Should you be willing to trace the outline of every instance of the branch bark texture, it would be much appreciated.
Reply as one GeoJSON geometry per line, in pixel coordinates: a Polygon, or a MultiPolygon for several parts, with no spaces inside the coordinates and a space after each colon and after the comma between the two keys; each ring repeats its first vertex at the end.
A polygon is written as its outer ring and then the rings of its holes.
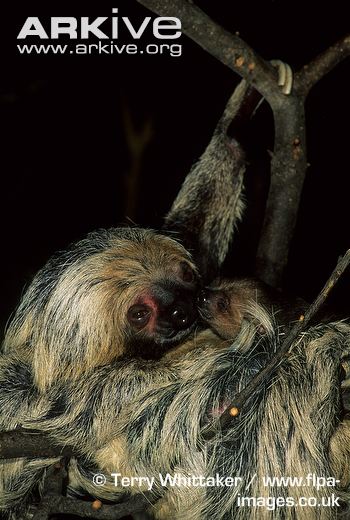
{"type": "Polygon", "coordinates": [[[189,0],[138,0],[139,3],[161,16],[174,16],[181,19],[183,32],[210,54],[252,84],[263,96],[269,104],[273,112],[275,125],[275,141],[271,169],[270,189],[266,206],[266,213],[257,254],[256,273],[258,277],[273,287],[281,286],[284,269],[287,265],[289,250],[295,227],[303,184],[307,168],[305,120],[305,101],[310,89],[341,61],[350,55],[350,35],[346,36],[312,61],[295,74],[294,87],[290,95],[284,95],[277,85],[276,72],[271,65],[256,53],[249,45],[236,35],[229,33],[211,19],[189,0]]]}
{"type": "Polygon", "coordinates": [[[186,0],[138,0],[138,2],[160,16],[167,16],[178,17],[182,24],[182,32],[194,41],[210,54],[232,70],[248,81],[261,93],[271,106],[277,106],[282,102],[283,97],[276,83],[277,73],[270,63],[264,60],[245,42],[239,36],[230,33],[217,24],[198,7],[186,0]]]}
{"type": "Polygon", "coordinates": [[[56,458],[72,455],[72,451],[70,448],[66,447],[51,445],[49,439],[45,434],[22,429],[5,432],[0,432],[0,459],[9,459],[25,457],[34,458],[41,457],[56,458]]]}

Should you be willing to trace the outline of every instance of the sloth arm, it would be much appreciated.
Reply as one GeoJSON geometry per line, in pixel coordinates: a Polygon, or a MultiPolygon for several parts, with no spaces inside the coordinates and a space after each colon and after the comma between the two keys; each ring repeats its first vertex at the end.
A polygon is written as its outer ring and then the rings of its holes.
{"type": "MultiPolygon", "coordinates": [[[[192,349],[189,341],[187,352],[179,351],[178,358],[173,354],[170,358],[155,362],[138,359],[118,361],[110,365],[99,367],[89,374],[74,381],[68,381],[55,384],[46,393],[41,393],[34,384],[30,366],[17,358],[5,357],[0,360],[0,430],[10,430],[19,426],[47,433],[55,444],[71,447],[78,454],[94,458],[96,452],[106,446],[110,446],[124,428],[130,410],[137,410],[145,395],[148,403],[151,395],[158,396],[153,405],[159,410],[157,417],[162,420],[162,409],[166,410],[167,391],[174,395],[185,381],[195,382],[196,377],[203,377],[203,371],[200,376],[193,373],[193,364],[199,357],[208,368],[209,374],[213,372],[212,357],[217,351],[218,343],[222,342],[209,331],[204,331],[194,343],[192,349]]],[[[143,413],[147,415],[147,408],[143,407],[143,413]]]]}
{"type": "Polygon", "coordinates": [[[210,142],[198,162],[194,164],[187,176],[170,210],[165,218],[164,230],[168,232],[174,232],[175,236],[179,236],[183,244],[193,255],[205,282],[212,279],[216,276],[227,254],[233,235],[235,227],[241,218],[244,210],[243,193],[243,178],[245,170],[245,155],[240,143],[240,131],[249,118],[256,107],[257,101],[261,97],[243,80],[237,87],[228,101],[224,112],[215,129],[210,142]],[[227,132],[230,126],[234,126],[232,139],[227,132]]]}
{"type": "Polygon", "coordinates": [[[28,429],[33,429],[48,433],[53,440],[60,445],[68,445],[82,454],[89,455],[108,442],[116,435],[118,417],[123,407],[134,401],[145,391],[149,391],[155,386],[179,379],[178,369],[169,363],[140,360],[132,360],[118,361],[111,365],[99,367],[89,374],[74,381],[68,381],[55,384],[44,393],[40,392],[34,384],[30,366],[15,358],[7,357],[0,359],[0,430],[9,430],[19,426],[28,429]]]}

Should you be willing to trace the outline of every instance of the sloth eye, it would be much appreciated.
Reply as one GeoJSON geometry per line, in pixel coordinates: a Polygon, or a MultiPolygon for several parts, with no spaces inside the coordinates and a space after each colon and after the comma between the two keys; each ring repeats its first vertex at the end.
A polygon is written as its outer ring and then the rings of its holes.
{"type": "Polygon", "coordinates": [[[140,304],[136,304],[129,308],[127,315],[127,318],[130,324],[134,326],[135,328],[140,329],[144,327],[148,323],[151,316],[151,310],[148,306],[140,304]]]}
{"type": "Polygon", "coordinates": [[[217,306],[220,311],[224,312],[228,312],[229,310],[229,303],[227,299],[223,297],[217,300],[217,306]]]}
{"type": "Polygon", "coordinates": [[[181,275],[184,282],[189,283],[193,282],[194,280],[194,273],[192,269],[187,263],[183,262],[181,262],[181,275]]]}

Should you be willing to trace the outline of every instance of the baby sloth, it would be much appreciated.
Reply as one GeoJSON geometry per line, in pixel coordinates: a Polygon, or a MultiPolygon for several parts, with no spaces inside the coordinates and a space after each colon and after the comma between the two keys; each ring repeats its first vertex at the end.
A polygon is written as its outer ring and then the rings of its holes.
{"type": "MultiPolygon", "coordinates": [[[[272,328],[279,339],[283,341],[283,336],[287,334],[295,322],[306,312],[308,305],[302,298],[288,297],[277,290],[256,279],[243,278],[241,279],[218,279],[199,293],[198,302],[198,311],[203,321],[224,343],[214,341],[217,348],[224,348],[225,344],[235,341],[245,323],[248,326],[255,325],[256,334],[262,338],[260,344],[264,349],[264,339],[268,342],[272,328]]],[[[349,354],[343,354],[340,371],[340,378],[342,389],[342,415],[348,412],[350,405],[349,391],[350,385],[350,371],[349,354]]],[[[326,324],[336,320],[335,316],[327,308],[317,315],[317,321],[326,324]]],[[[249,346],[245,343],[240,344],[236,342],[236,347],[241,353],[246,352],[249,346]]],[[[186,347],[176,347],[175,352],[182,349],[186,351],[186,347]]],[[[186,342],[187,350],[191,342],[186,342]]]]}
{"type": "Polygon", "coordinates": [[[306,302],[299,298],[288,298],[278,291],[257,280],[245,278],[232,280],[228,279],[215,280],[211,285],[199,293],[199,313],[206,324],[224,340],[233,340],[238,334],[244,321],[256,323],[258,333],[264,334],[271,325],[271,316],[280,333],[285,333],[293,323],[299,319],[300,315],[304,313],[307,307],[306,302]]]}

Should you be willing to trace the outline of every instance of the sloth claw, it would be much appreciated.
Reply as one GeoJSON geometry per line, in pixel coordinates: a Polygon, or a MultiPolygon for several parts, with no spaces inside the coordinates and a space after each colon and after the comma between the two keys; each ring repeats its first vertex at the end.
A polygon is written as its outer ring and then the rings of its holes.
{"type": "Polygon", "coordinates": [[[290,94],[292,89],[293,83],[293,73],[291,67],[286,63],[280,60],[271,60],[270,62],[278,71],[278,86],[280,86],[283,94],[288,95],[290,94]]]}

